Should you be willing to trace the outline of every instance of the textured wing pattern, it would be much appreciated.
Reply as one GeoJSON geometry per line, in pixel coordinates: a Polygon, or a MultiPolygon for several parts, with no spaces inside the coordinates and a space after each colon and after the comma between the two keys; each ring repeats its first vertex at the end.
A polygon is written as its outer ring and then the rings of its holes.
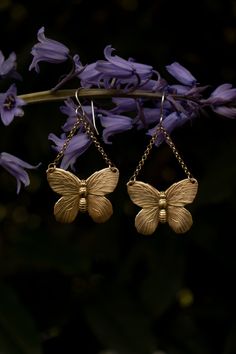
{"type": "Polygon", "coordinates": [[[177,233],[184,233],[188,231],[191,227],[193,222],[191,214],[188,210],[183,207],[175,207],[169,206],[168,208],[167,219],[168,217],[168,222],[173,231],[177,233]]]}
{"type": "Polygon", "coordinates": [[[77,195],[73,195],[71,196],[63,196],[55,203],[54,210],[54,214],[57,221],[63,223],[70,223],[74,221],[78,213],[79,207],[78,208],[79,200],[79,196],[77,195]]]}
{"type": "Polygon", "coordinates": [[[113,192],[117,185],[119,177],[119,173],[118,169],[114,168],[114,170],[110,168],[104,168],[104,169],[97,171],[90,176],[86,181],[87,183],[88,193],[91,194],[99,196],[103,196],[109,193],[113,192]]]}
{"type": "Polygon", "coordinates": [[[80,179],[76,176],[70,172],[59,168],[56,168],[51,171],[49,168],[47,171],[47,179],[49,184],[53,191],[61,195],[69,195],[78,193],[79,188],[80,184],[80,179]]]}
{"type": "Polygon", "coordinates": [[[158,205],[159,195],[159,191],[150,185],[141,181],[136,181],[132,182],[127,182],[127,187],[128,193],[133,203],[143,208],[150,208],[157,207],[158,205]]]}
{"type": "Polygon", "coordinates": [[[144,207],[136,216],[135,221],[135,226],[138,232],[144,235],[149,235],[153,233],[156,229],[158,225],[159,219],[159,212],[158,208],[149,208],[145,209],[144,207]]]}
{"type": "Polygon", "coordinates": [[[105,197],[103,196],[97,196],[89,195],[88,198],[88,212],[91,217],[95,222],[100,223],[106,222],[111,216],[113,214],[113,210],[111,202],[105,197]]]}
{"type": "Polygon", "coordinates": [[[167,199],[169,205],[176,206],[180,207],[193,202],[194,199],[196,195],[198,188],[198,183],[196,179],[185,179],[171,185],[165,192],[167,199]]]}

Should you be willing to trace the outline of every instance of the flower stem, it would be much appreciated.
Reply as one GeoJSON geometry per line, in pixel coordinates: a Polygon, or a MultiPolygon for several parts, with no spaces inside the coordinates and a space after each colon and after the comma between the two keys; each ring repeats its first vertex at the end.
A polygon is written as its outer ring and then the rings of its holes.
{"type": "MultiPolygon", "coordinates": [[[[135,90],[131,92],[125,92],[121,90],[113,89],[108,89],[80,88],[78,91],[78,97],[85,98],[107,98],[118,97],[135,98],[139,98],[160,99],[162,96],[162,92],[154,92],[139,90],[135,90]]],[[[39,103],[37,102],[57,101],[64,100],[70,97],[74,97],[77,89],[65,89],[63,90],[56,90],[58,91],[51,90],[31,93],[19,95],[18,97],[23,100],[28,104],[39,103]]],[[[173,95],[177,99],[183,99],[194,100],[190,98],[192,97],[187,97],[180,95],[173,95]]]]}

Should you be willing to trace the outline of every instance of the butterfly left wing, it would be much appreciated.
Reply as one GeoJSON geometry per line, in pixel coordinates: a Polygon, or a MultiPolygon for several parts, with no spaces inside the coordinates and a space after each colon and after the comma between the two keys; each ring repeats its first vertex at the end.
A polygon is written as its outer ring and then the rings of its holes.
{"type": "Polygon", "coordinates": [[[55,203],[54,209],[54,214],[57,221],[63,223],[69,223],[73,222],[76,217],[78,213],[79,197],[78,191],[79,191],[80,182],[79,178],[74,175],[68,171],[58,168],[53,169],[47,169],[47,179],[51,188],[57,193],[63,196],[55,203]]]}
{"type": "Polygon", "coordinates": [[[135,226],[138,232],[144,235],[149,235],[153,233],[156,229],[158,225],[159,221],[159,209],[158,204],[160,192],[150,185],[141,181],[134,181],[132,182],[128,182],[127,185],[128,193],[133,203],[143,208],[135,217],[135,226]]]}
{"type": "Polygon", "coordinates": [[[140,234],[147,235],[151,235],[156,229],[158,225],[159,221],[159,212],[158,208],[147,208],[143,209],[136,215],[135,220],[135,226],[137,230],[140,234]]]}
{"type": "Polygon", "coordinates": [[[113,192],[118,182],[119,177],[119,173],[118,169],[114,168],[104,168],[103,170],[97,171],[90,176],[86,181],[87,185],[88,195],[87,199],[88,201],[88,212],[94,221],[98,223],[102,223],[106,221],[110,218],[113,213],[113,208],[111,202],[104,196],[107,194],[113,192]]]}
{"type": "Polygon", "coordinates": [[[171,228],[177,233],[184,233],[188,231],[191,227],[193,222],[191,214],[188,210],[184,208],[184,205],[191,203],[194,199],[196,195],[198,187],[198,183],[196,179],[185,179],[178,182],[169,187],[165,192],[168,206],[167,216],[167,220],[171,228]]]}

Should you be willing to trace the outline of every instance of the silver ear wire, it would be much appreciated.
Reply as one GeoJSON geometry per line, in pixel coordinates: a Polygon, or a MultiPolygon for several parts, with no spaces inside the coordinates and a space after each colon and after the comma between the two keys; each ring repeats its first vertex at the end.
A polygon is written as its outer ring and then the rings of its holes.
{"type": "Polygon", "coordinates": [[[96,126],[95,116],[94,109],[94,105],[92,100],[91,99],[91,104],[92,118],[94,128],[97,134],[98,136],[99,134],[99,133],[96,126]]]}
{"type": "MultiPolygon", "coordinates": [[[[79,93],[80,88],[78,88],[75,93],[75,97],[78,105],[75,111],[76,113],[76,115],[81,114],[82,114],[84,118],[88,119],[84,110],[78,96],[78,91],[79,93]]],[[[92,99],[91,101],[91,106],[92,120],[93,126],[95,131],[97,135],[99,135],[98,128],[97,130],[96,123],[94,108],[94,105],[92,99]]]]}
{"type": "Polygon", "coordinates": [[[160,118],[159,123],[162,128],[163,128],[163,123],[162,125],[164,113],[163,112],[165,98],[165,94],[163,91],[161,99],[160,112],[160,118]]]}

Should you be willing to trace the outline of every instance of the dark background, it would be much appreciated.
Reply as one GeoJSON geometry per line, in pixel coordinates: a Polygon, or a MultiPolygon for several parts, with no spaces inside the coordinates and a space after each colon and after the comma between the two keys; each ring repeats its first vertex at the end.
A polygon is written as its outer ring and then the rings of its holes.
{"type": "MultiPolygon", "coordinates": [[[[1,169],[0,178],[1,189],[0,208],[0,354],[95,354],[99,353],[134,354],[149,354],[160,351],[170,354],[236,354],[236,293],[234,289],[236,275],[235,236],[236,122],[209,112],[174,132],[172,137],[185,162],[199,182],[199,193],[190,208],[195,223],[186,235],[176,235],[165,225],[161,225],[151,237],[145,237],[136,233],[134,226],[134,218],[137,211],[128,198],[125,185],[141,155],[147,141],[144,134],[126,133],[116,138],[107,149],[119,168],[121,176],[119,186],[110,197],[114,208],[114,216],[103,225],[94,224],[89,217],[81,216],[71,225],[56,224],[52,211],[56,197],[46,182],[45,170],[54,157],[47,136],[51,131],[58,135],[65,118],[59,111],[59,103],[25,106],[25,117],[16,119],[8,128],[1,125],[0,151],[7,151],[33,164],[43,162],[39,169],[30,172],[31,185],[16,196],[14,178],[1,169]]],[[[18,57],[18,70],[25,80],[18,84],[18,93],[24,93],[50,89],[57,81],[63,67],[50,64],[40,64],[41,74],[27,71],[32,59],[30,51],[35,43],[38,29],[44,25],[46,36],[62,42],[79,55],[84,64],[103,58],[103,48],[110,43],[122,58],[134,57],[138,62],[150,64],[166,77],[165,66],[176,60],[188,68],[202,85],[209,84],[213,88],[225,82],[236,85],[236,1],[209,0],[203,1],[140,1],[136,0],[88,1],[23,1],[0,0],[0,48],[6,57],[14,50],[18,57]]],[[[169,148],[164,146],[155,150],[145,166],[143,180],[150,182],[170,175],[177,180],[184,177],[169,148]]],[[[88,174],[105,166],[92,147],[80,158],[79,167],[88,174]]]]}

